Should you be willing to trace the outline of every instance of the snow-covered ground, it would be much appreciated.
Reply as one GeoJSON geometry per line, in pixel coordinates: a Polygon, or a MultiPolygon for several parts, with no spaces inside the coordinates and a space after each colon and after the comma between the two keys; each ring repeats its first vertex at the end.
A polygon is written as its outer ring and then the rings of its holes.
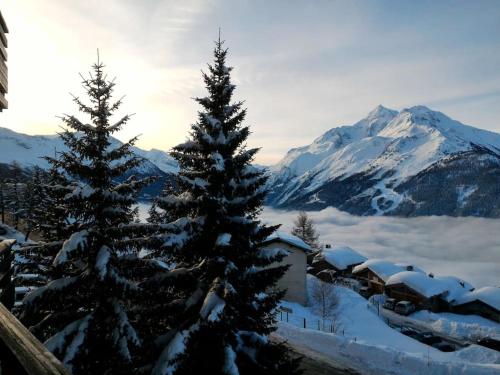
{"type": "Polygon", "coordinates": [[[500,324],[485,318],[475,315],[462,315],[450,313],[435,313],[425,310],[421,310],[410,315],[409,318],[419,321],[428,325],[431,330],[443,333],[449,336],[461,339],[461,338],[473,341],[486,336],[500,337],[500,324]]]}
{"type": "MultiPolygon", "coordinates": [[[[334,334],[317,330],[314,323],[320,319],[314,306],[304,307],[295,303],[283,302],[283,306],[290,308],[297,319],[290,319],[290,323],[280,322],[276,333],[277,337],[282,338],[305,352],[328,358],[344,366],[352,368],[363,374],[495,374],[500,373],[500,353],[489,349],[474,345],[451,353],[445,353],[410,338],[389,327],[372,309],[368,308],[368,302],[352,290],[342,287],[335,287],[339,302],[335,320],[340,329],[334,334]],[[301,320],[304,316],[311,325],[311,329],[301,328],[301,320]]],[[[310,277],[307,284],[311,285],[314,279],[310,277]]]]}
{"type": "MultiPolygon", "coordinates": [[[[500,220],[468,217],[454,217],[438,216],[412,218],[384,217],[377,216],[365,217],[351,215],[333,208],[328,208],[321,211],[307,213],[314,221],[320,236],[320,243],[328,243],[334,246],[349,246],[368,258],[386,259],[394,263],[403,263],[415,265],[438,276],[455,276],[469,282],[476,288],[483,286],[500,286],[500,274],[498,270],[500,262],[500,220]]],[[[272,224],[283,224],[280,230],[290,232],[298,212],[272,209],[266,206],[261,216],[264,222],[272,224]]]]}

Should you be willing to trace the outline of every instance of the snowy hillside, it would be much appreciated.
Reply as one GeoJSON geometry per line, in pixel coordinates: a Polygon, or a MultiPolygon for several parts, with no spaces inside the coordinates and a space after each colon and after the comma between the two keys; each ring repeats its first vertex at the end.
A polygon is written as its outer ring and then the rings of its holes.
{"type": "Polygon", "coordinates": [[[273,206],[290,208],[317,209],[334,206],[355,214],[372,215],[390,214],[410,216],[438,214],[500,217],[500,201],[496,187],[500,178],[500,134],[478,129],[453,120],[445,115],[423,106],[417,106],[398,112],[379,106],[356,124],[331,129],[307,146],[290,150],[281,162],[271,168],[270,186],[272,191],[268,202],[273,206]],[[492,196],[487,207],[482,207],[478,197],[492,196]]]}

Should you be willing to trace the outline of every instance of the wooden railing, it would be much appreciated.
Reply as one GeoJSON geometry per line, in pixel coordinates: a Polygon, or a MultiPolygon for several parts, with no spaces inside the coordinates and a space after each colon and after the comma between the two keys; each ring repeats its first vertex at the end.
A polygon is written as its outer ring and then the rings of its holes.
{"type": "Polygon", "coordinates": [[[52,353],[50,353],[38,339],[32,335],[26,327],[15,317],[10,312],[7,307],[14,305],[15,291],[12,282],[11,262],[13,258],[12,246],[16,240],[5,240],[0,242],[0,299],[3,303],[0,303],[0,374],[5,375],[69,375],[69,373],[52,353]]]}
{"type": "Polygon", "coordinates": [[[14,255],[11,249],[16,240],[4,240],[0,242],[0,302],[10,310],[14,305],[15,299],[15,288],[12,282],[12,269],[11,265],[14,255]]]}

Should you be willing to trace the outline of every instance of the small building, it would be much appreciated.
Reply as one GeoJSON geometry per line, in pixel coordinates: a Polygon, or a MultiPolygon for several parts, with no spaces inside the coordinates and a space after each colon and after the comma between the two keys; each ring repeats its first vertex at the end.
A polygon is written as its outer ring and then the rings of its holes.
{"type": "Polygon", "coordinates": [[[286,265],[290,265],[290,267],[277,284],[278,289],[286,289],[286,293],[284,299],[291,302],[296,302],[306,306],[308,300],[307,295],[307,255],[312,251],[311,247],[299,238],[285,232],[277,231],[266,239],[262,244],[260,248],[270,250],[273,252],[277,250],[284,250],[289,254],[282,260],[281,264],[286,265]]]}
{"type": "Polygon", "coordinates": [[[9,32],[5,21],[0,11],[0,111],[8,108],[8,103],[6,98],[6,94],[8,91],[8,72],[6,63],[7,59],[7,41],[6,34],[9,32]]]}
{"type": "Polygon", "coordinates": [[[496,287],[484,287],[470,291],[456,298],[452,303],[452,311],[461,314],[473,314],[482,316],[486,318],[500,323],[500,288],[496,287]]]}
{"type": "Polygon", "coordinates": [[[405,271],[394,274],[386,280],[385,287],[385,294],[389,297],[396,299],[398,301],[409,301],[413,303],[417,309],[425,309],[437,312],[447,310],[446,298],[449,293],[449,287],[447,283],[429,276],[422,272],[410,271],[405,271]]]}
{"type": "Polygon", "coordinates": [[[348,246],[333,246],[335,247],[325,249],[314,257],[312,264],[313,269],[312,273],[324,281],[332,282],[335,277],[340,276],[350,276],[354,267],[361,264],[368,259],[348,246]]]}
{"type": "Polygon", "coordinates": [[[394,274],[404,271],[409,271],[424,272],[419,269],[411,265],[397,265],[385,260],[377,259],[370,259],[354,267],[352,272],[353,276],[359,280],[369,288],[370,288],[373,294],[380,294],[384,293],[384,288],[387,280],[394,274]]]}

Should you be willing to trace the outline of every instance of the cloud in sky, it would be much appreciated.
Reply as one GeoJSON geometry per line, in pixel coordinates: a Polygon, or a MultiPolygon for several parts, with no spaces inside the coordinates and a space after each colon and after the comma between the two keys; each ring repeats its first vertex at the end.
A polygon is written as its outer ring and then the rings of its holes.
{"type": "MultiPolygon", "coordinates": [[[[498,270],[500,262],[500,220],[468,217],[458,218],[437,216],[412,218],[380,217],[364,217],[354,216],[333,208],[328,208],[318,212],[308,212],[309,216],[313,219],[320,235],[320,242],[335,245],[347,245],[360,252],[369,258],[383,258],[394,262],[411,263],[437,275],[452,275],[463,278],[477,287],[488,285],[500,286],[500,276],[498,270]]],[[[278,210],[265,207],[261,219],[268,224],[283,224],[281,230],[290,231],[298,212],[278,210]]]]}
{"type": "Polygon", "coordinates": [[[5,2],[1,7],[10,29],[9,42],[10,108],[0,116],[0,125],[28,133],[52,133],[61,125],[55,116],[75,110],[68,92],[79,93],[79,72],[87,72],[99,48],[110,73],[117,78],[117,95],[127,94],[123,111],[136,113],[130,124],[120,135],[123,140],[141,132],[139,146],[167,149],[184,140],[189,126],[196,118],[197,105],[190,98],[204,94],[200,71],[211,58],[212,42],[216,37],[219,25],[230,49],[229,63],[235,67],[236,97],[245,100],[249,110],[247,121],[253,132],[249,145],[263,147],[257,161],[265,164],[276,162],[289,148],[307,144],[329,128],[357,121],[379,103],[397,109],[417,104],[428,105],[466,123],[500,132],[500,25],[500,5],[496,0],[399,2],[389,1],[366,2],[321,0],[315,1],[214,0],[200,1],[146,0],[69,1],[59,0],[25,0],[5,2]]]}

